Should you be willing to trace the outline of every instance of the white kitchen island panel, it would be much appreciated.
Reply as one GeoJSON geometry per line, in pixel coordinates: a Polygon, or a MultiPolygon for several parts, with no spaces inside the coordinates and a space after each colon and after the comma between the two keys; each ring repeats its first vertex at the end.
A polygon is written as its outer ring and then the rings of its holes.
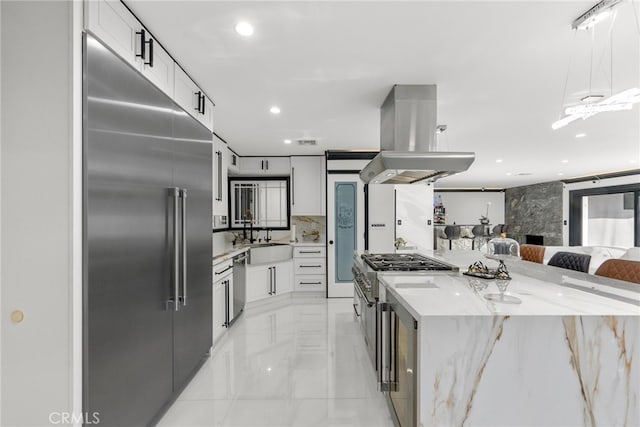
{"type": "Polygon", "coordinates": [[[421,322],[419,328],[420,344],[418,349],[420,362],[419,417],[424,425],[482,425],[503,426],[526,425],[546,426],[569,425],[640,425],[640,408],[639,404],[640,376],[638,361],[633,360],[633,355],[640,354],[640,318],[633,316],[435,316],[421,322]]]}

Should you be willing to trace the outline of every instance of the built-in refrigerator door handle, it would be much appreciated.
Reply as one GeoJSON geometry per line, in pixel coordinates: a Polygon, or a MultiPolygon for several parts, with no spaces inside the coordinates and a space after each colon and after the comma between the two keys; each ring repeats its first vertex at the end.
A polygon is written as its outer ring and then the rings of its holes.
{"type": "Polygon", "coordinates": [[[187,246],[187,229],[186,225],[187,221],[187,210],[186,206],[187,200],[187,189],[181,189],[180,194],[182,210],[181,221],[181,229],[182,257],[182,294],[181,301],[183,306],[187,306],[187,246]]]}
{"type": "Polygon", "coordinates": [[[179,298],[180,272],[180,243],[178,238],[179,234],[179,209],[180,189],[176,187],[168,189],[173,199],[173,262],[173,294],[169,301],[174,306],[174,310],[178,312],[180,303],[179,298]]]}

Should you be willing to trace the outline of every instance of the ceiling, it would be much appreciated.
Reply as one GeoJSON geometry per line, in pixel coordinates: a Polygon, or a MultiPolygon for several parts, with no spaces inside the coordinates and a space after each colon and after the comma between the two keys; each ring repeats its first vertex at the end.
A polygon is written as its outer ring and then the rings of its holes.
{"type": "Polygon", "coordinates": [[[640,104],[630,111],[603,113],[554,131],[550,124],[559,118],[564,105],[574,104],[589,93],[611,94],[640,85],[640,1],[628,2],[619,7],[615,20],[602,21],[593,32],[571,30],[570,23],[596,1],[470,1],[424,2],[305,1],[283,2],[261,1],[136,1],[125,2],[215,102],[215,131],[240,155],[279,155],[320,154],[327,150],[379,149],[379,108],[393,84],[438,84],[438,122],[449,127],[439,138],[440,151],[475,151],[476,161],[467,172],[437,181],[438,188],[509,187],[640,167],[640,104]],[[238,36],[234,26],[243,19],[256,28],[253,37],[238,36]],[[296,138],[318,139],[317,148],[295,146],[296,138]],[[272,115],[268,109],[277,104],[282,114],[272,115]],[[293,139],[295,144],[285,145],[283,139],[293,139]]]}

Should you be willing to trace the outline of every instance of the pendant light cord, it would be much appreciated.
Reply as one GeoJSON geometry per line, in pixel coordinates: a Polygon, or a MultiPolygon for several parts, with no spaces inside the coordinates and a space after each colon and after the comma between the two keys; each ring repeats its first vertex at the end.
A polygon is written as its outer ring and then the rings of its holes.
{"type": "Polygon", "coordinates": [[[577,28],[574,31],[574,36],[572,42],[572,48],[570,49],[569,62],[568,60],[567,70],[565,78],[561,101],[560,110],[558,115],[558,119],[562,117],[564,111],[563,108],[566,96],[566,94],[571,67],[573,57],[573,53],[575,45],[575,42],[577,34],[577,28]]]}

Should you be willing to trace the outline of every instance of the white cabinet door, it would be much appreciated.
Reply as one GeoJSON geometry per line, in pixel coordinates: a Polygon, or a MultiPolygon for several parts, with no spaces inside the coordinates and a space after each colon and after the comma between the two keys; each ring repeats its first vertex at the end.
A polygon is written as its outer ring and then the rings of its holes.
{"type": "Polygon", "coordinates": [[[87,29],[124,59],[139,70],[142,62],[140,57],[136,57],[136,53],[141,53],[141,34],[135,34],[141,32],[142,26],[139,22],[119,0],[89,0],[84,2],[85,10],[85,25],[87,29]]]}
{"type": "Polygon", "coordinates": [[[142,62],[142,74],[146,77],[159,88],[170,97],[174,98],[174,71],[175,63],[169,54],[151,37],[147,35],[146,39],[151,41],[146,48],[149,52],[144,52],[148,55],[149,60],[142,62]]]}
{"type": "Polygon", "coordinates": [[[274,275],[275,283],[274,290],[276,295],[279,295],[293,291],[292,268],[292,264],[291,259],[274,265],[273,267],[275,270],[274,275]]]}
{"type": "Polygon", "coordinates": [[[209,98],[205,96],[203,101],[204,101],[202,116],[201,121],[207,128],[213,132],[214,124],[213,114],[213,110],[214,104],[209,98]]]}
{"type": "Polygon", "coordinates": [[[290,161],[289,157],[241,157],[240,162],[239,173],[243,175],[251,175],[258,176],[262,175],[287,176],[290,174],[290,161]]]}
{"type": "Polygon", "coordinates": [[[265,174],[270,175],[277,175],[288,176],[290,173],[290,169],[291,165],[289,157],[266,157],[265,160],[265,174]]]}
{"type": "Polygon", "coordinates": [[[240,157],[238,157],[227,145],[228,170],[228,172],[232,172],[237,174],[239,171],[239,167],[240,157]]]}
{"type": "Polygon", "coordinates": [[[325,200],[326,196],[324,188],[325,174],[325,164],[324,157],[318,156],[293,156],[291,159],[291,215],[325,216],[325,200]]]}
{"type": "Polygon", "coordinates": [[[214,136],[213,171],[213,214],[228,216],[228,156],[229,152],[225,143],[218,138],[214,136]]]}
{"type": "Polygon", "coordinates": [[[270,266],[267,265],[261,266],[247,266],[246,271],[246,301],[247,303],[263,299],[270,296],[271,288],[271,273],[270,266]]]}
{"type": "Polygon", "coordinates": [[[176,63],[174,66],[174,98],[175,102],[191,115],[199,120],[201,105],[201,97],[202,93],[198,87],[184,71],[176,63]]]}
{"type": "Polygon", "coordinates": [[[213,287],[212,304],[213,338],[211,343],[215,343],[220,337],[226,329],[224,325],[225,319],[225,285],[222,280],[214,283],[213,287]]]}

